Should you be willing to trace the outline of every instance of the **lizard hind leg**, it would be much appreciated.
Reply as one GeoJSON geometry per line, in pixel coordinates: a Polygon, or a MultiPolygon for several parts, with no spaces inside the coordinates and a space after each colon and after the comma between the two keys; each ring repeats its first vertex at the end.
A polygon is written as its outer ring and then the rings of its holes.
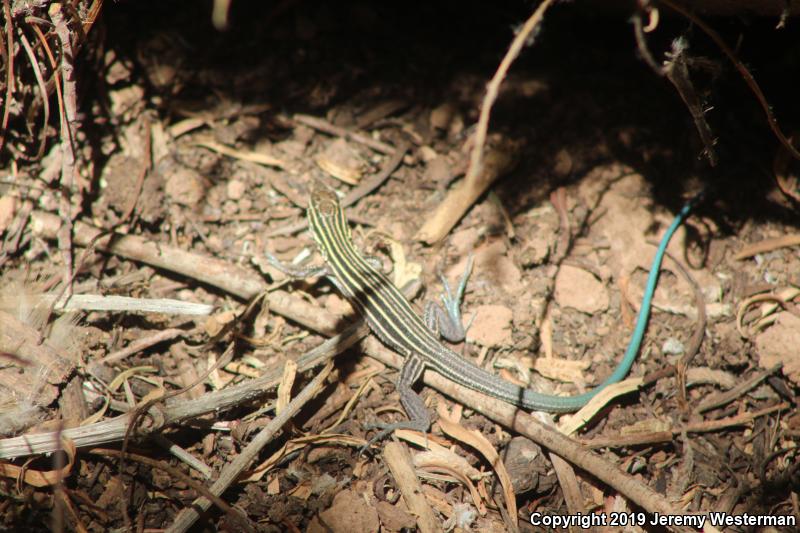
{"type": "Polygon", "coordinates": [[[425,433],[430,428],[431,422],[430,414],[422,399],[412,388],[423,372],[425,367],[424,361],[416,355],[411,355],[406,358],[396,384],[396,389],[399,394],[401,403],[410,420],[387,424],[379,423],[369,425],[367,429],[381,429],[376,435],[369,439],[366,445],[361,448],[360,455],[376,443],[384,439],[398,429],[409,429],[425,433]]]}

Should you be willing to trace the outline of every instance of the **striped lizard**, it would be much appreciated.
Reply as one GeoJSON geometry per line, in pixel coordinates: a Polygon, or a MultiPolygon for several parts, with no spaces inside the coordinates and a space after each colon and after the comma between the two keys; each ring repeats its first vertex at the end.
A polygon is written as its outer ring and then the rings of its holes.
{"type": "Polygon", "coordinates": [[[381,341],[405,359],[395,386],[410,420],[381,426],[383,430],[371,442],[381,439],[396,429],[405,428],[425,432],[430,427],[431,418],[422,400],[412,388],[426,368],[431,368],[452,381],[525,409],[561,413],[576,411],[607,386],[623,379],[628,373],[639,350],[649,316],[652,296],[656,286],[660,267],[668,242],[688,215],[695,201],[688,202],[677,215],[662,238],[650,269],[644,296],[631,340],[619,365],[600,385],[582,394],[571,396],[548,395],[511,383],[475,365],[440,342],[439,335],[456,342],[463,339],[464,333],[458,308],[471,267],[470,260],[454,296],[442,275],[445,292],[441,295],[446,311],[436,305],[428,305],[422,317],[412,307],[409,301],[376,265],[358,251],[353,242],[347,220],[338,198],[332,190],[316,187],[311,193],[307,215],[313,237],[324,262],[324,266],[301,269],[288,267],[269,255],[269,260],[276,268],[295,278],[326,276],[365,319],[371,330],[381,341]]]}

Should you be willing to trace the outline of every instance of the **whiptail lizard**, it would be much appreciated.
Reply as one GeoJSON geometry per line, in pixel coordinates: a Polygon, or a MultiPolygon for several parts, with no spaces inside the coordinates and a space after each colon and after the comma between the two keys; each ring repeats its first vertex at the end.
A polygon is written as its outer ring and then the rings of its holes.
{"type": "Polygon", "coordinates": [[[325,266],[302,269],[294,269],[284,265],[270,255],[270,262],[281,271],[294,277],[327,276],[365,319],[371,330],[388,346],[405,358],[396,386],[409,420],[385,426],[375,441],[396,429],[407,428],[425,432],[431,425],[430,415],[422,400],[412,388],[426,368],[430,368],[457,383],[526,409],[560,413],[576,411],[607,386],[617,382],[626,376],[638,352],[649,316],[652,297],[657,281],[660,267],[668,242],[689,213],[694,200],[685,205],[675,218],[662,238],[653,261],[634,331],[625,354],[615,371],[598,386],[580,395],[566,397],[544,394],[511,383],[478,367],[440,342],[439,334],[456,341],[464,336],[458,309],[470,267],[466,270],[454,297],[443,277],[445,292],[442,297],[447,313],[437,306],[428,306],[422,318],[406,298],[382,272],[359,252],[352,241],[348,222],[335,192],[318,187],[311,194],[307,216],[316,245],[325,262],[325,266]]]}

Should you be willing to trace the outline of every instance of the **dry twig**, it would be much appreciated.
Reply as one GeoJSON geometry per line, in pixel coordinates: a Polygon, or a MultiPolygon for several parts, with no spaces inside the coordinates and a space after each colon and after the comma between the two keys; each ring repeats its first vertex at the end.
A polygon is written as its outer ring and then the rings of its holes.
{"type": "Polygon", "coordinates": [[[308,115],[297,114],[292,117],[292,120],[298,123],[329,134],[353,140],[386,155],[391,155],[395,153],[396,148],[386,143],[379,141],[359,132],[349,130],[336,126],[325,120],[308,115]]]}
{"type": "MultiPolygon", "coordinates": [[[[258,433],[233,461],[222,470],[218,478],[210,487],[210,492],[214,495],[221,495],[241,474],[252,462],[257,455],[272,439],[275,435],[302,407],[322,390],[325,381],[333,368],[330,361],[315,377],[277,416],[258,433]]],[[[167,529],[167,533],[180,533],[188,530],[200,516],[198,510],[206,511],[212,502],[204,496],[194,501],[191,507],[185,508],[176,518],[172,525],[167,529]]]]}
{"type": "MultiPolygon", "coordinates": [[[[402,162],[411,145],[409,142],[401,142],[396,148],[394,153],[384,164],[378,173],[362,181],[360,185],[349,191],[341,201],[342,206],[346,208],[352,205],[381,186],[394,172],[402,162]]],[[[308,221],[305,219],[300,222],[287,226],[281,227],[266,233],[268,238],[295,233],[303,230],[308,227],[308,221]]],[[[301,206],[305,207],[304,202],[301,206]]],[[[299,202],[293,202],[297,205],[299,202]]]]}
{"type": "MultiPolygon", "coordinates": [[[[529,438],[538,444],[547,448],[576,466],[586,471],[616,490],[648,512],[657,512],[663,515],[677,514],[678,510],[663,496],[638,479],[621,471],[617,466],[590,451],[574,440],[539,422],[536,417],[513,406],[457,384],[433,372],[426,372],[423,377],[424,383],[452,398],[465,406],[482,414],[488,418],[529,438]]],[[[401,364],[401,357],[382,345],[376,338],[368,337],[362,344],[366,353],[382,362],[395,368],[399,368],[401,364]]],[[[681,528],[675,528],[676,531],[688,531],[681,528]]]]}
{"type": "Polygon", "coordinates": [[[5,145],[5,137],[10,116],[11,104],[13,96],[14,80],[14,47],[13,36],[14,32],[13,21],[9,4],[9,0],[3,0],[3,8],[6,25],[5,26],[5,35],[6,41],[1,51],[5,60],[6,80],[5,78],[6,90],[5,97],[3,103],[2,121],[0,123],[0,153],[5,145]]]}
{"type": "Polygon", "coordinates": [[[790,235],[784,235],[780,237],[770,239],[766,239],[753,244],[747,245],[741,250],[733,256],[733,259],[740,260],[751,257],[755,255],[760,254],[787,247],[800,246],[800,234],[792,234],[790,235]]]}
{"type": "Polygon", "coordinates": [[[747,68],[738,58],[733,51],[716,31],[709,26],[699,17],[681,5],[670,0],[661,0],[661,2],[691,21],[703,30],[717,45],[733,64],[756,97],[763,110],[771,129],[779,141],[795,158],[800,159],[800,152],[794,147],[781,130],[766,98],[755,79],[747,68]]]}
{"type": "Polygon", "coordinates": [[[416,516],[418,529],[424,533],[437,533],[443,531],[424,495],[421,485],[415,473],[410,454],[403,444],[395,442],[389,442],[385,445],[383,456],[401,493],[409,509],[416,516]]]}
{"type": "Polygon", "coordinates": [[[515,157],[512,150],[502,150],[503,154],[497,154],[497,158],[510,157],[512,161],[495,161],[495,171],[484,171],[484,150],[487,138],[489,121],[492,108],[499,94],[499,89],[511,66],[525,45],[529,44],[531,38],[535,35],[535,31],[542,21],[545,13],[555,0],[544,0],[536,9],[519,30],[489,83],[483,100],[470,155],[470,162],[463,182],[447,196],[431,217],[415,235],[416,239],[429,243],[436,242],[443,238],[473,204],[500,175],[507,171],[515,157]]]}

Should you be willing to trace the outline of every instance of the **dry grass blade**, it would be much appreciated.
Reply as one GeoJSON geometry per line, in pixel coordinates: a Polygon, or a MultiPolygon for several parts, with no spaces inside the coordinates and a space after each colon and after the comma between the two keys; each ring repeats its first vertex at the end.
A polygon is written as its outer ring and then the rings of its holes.
{"type": "Polygon", "coordinates": [[[619,396],[631,393],[639,389],[643,382],[642,378],[638,377],[628,379],[608,386],[595,396],[582,408],[577,412],[572,415],[563,418],[562,422],[558,426],[560,431],[567,435],[571,435],[587,423],[601,410],[609,403],[619,396]]]}
{"type": "Polygon", "coordinates": [[[475,430],[468,430],[459,424],[449,419],[448,414],[444,409],[440,408],[438,412],[440,418],[438,422],[443,431],[451,437],[479,451],[489,463],[496,473],[501,486],[506,503],[508,514],[506,525],[513,531],[517,530],[516,522],[517,512],[516,501],[510,477],[498,453],[483,434],[475,430]]]}
{"type": "MultiPolygon", "coordinates": [[[[447,481],[456,481],[462,483],[468,490],[473,503],[481,516],[485,516],[487,512],[487,507],[479,491],[472,479],[478,480],[483,477],[481,473],[473,467],[462,457],[446,448],[436,445],[433,450],[417,453],[413,457],[414,467],[429,472],[444,472],[451,479],[443,479],[447,481]]],[[[433,479],[442,480],[442,476],[437,476],[433,479]]]]}
{"type": "Polygon", "coordinates": [[[770,239],[766,239],[746,246],[734,255],[733,259],[738,260],[745,259],[760,254],[787,247],[800,246],[800,234],[792,234],[770,239]]]}
{"type": "MultiPolygon", "coordinates": [[[[311,382],[266,426],[262,429],[236,458],[223,469],[218,478],[209,489],[213,495],[220,495],[233,483],[250,464],[259,452],[271,441],[274,436],[302,407],[322,390],[325,381],[333,368],[333,364],[329,361],[311,382]]],[[[184,509],[167,530],[170,533],[179,533],[188,530],[199,516],[198,509],[206,511],[212,502],[204,497],[196,499],[191,507],[184,509]]]]}
{"type": "Polygon", "coordinates": [[[283,169],[287,166],[285,162],[280,159],[261,153],[250,151],[239,150],[231,148],[215,141],[206,140],[194,142],[196,146],[204,147],[226,156],[267,166],[272,166],[283,169]]]}
{"type": "Polygon", "coordinates": [[[5,146],[5,136],[8,129],[8,124],[10,116],[11,104],[14,92],[14,48],[13,35],[14,33],[13,20],[10,9],[9,0],[3,0],[3,7],[5,22],[5,36],[6,40],[5,45],[2,50],[6,65],[5,96],[3,103],[2,121],[0,123],[0,153],[5,146]]]}
{"type": "Polygon", "coordinates": [[[27,467],[27,465],[22,467],[6,463],[0,462],[0,477],[4,477],[16,479],[19,484],[24,483],[31,486],[38,487],[52,486],[57,484],[71,473],[74,464],[77,451],[75,445],[68,439],[62,439],[62,449],[67,455],[67,464],[57,470],[45,471],[35,470],[27,467]]]}
{"type": "Polygon", "coordinates": [[[297,362],[288,359],[284,365],[283,375],[280,383],[278,387],[277,399],[275,407],[276,414],[280,414],[283,410],[291,401],[291,391],[297,375],[297,362]]]}
{"type": "Polygon", "coordinates": [[[336,126],[325,120],[308,115],[296,114],[291,118],[296,122],[329,134],[353,140],[366,146],[378,152],[390,155],[395,154],[396,148],[390,145],[374,139],[362,133],[352,131],[336,126]]]}
{"type": "Polygon", "coordinates": [[[20,41],[27,54],[37,82],[40,92],[40,96],[43,107],[43,124],[41,130],[39,144],[35,158],[38,160],[43,156],[46,142],[47,125],[49,121],[50,110],[48,94],[43,76],[34,52],[26,36],[20,33],[20,41]]]}
{"type": "Polygon", "coordinates": [[[441,204],[432,217],[418,232],[414,238],[429,243],[437,242],[446,235],[467,210],[498,176],[505,172],[513,163],[514,155],[510,161],[494,165],[503,171],[487,171],[484,167],[484,151],[487,138],[489,121],[492,108],[498,96],[500,87],[507,74],[510,67],[543,19],[545,13],[554,0],[544,0],[522,26],[513,40],[489,84],[482,105],[470,156],[470,161],[465,178],[459,188],[453,190],[446,200],[441,204]]]}
{"type": "Polygon", "coordinates": [[[366,440],[348,435],[340,434],[320,434],[316,435],[309,435],[292,439],[290,440],[276,452],[272,454],[269,458],[251,470],[248,476],[241,481],[255,482],[260,480],[278,464],[282,460],[289,455],[312,444],[333,444],[355,448],[361,448],[366,444],[366,440]]]}

